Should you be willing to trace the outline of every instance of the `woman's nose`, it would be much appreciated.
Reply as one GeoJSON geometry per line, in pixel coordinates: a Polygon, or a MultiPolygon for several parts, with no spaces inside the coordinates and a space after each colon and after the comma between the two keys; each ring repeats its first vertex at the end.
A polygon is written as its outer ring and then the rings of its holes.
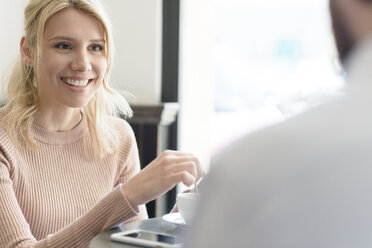
{"type": "Polygon", "coordinates": [[[79,51],[81,52],[77,52],[71,64],[71,70],[76,71],[91,71],[92,69],[92,67],[88,52],[86,51],[79,51]]]}

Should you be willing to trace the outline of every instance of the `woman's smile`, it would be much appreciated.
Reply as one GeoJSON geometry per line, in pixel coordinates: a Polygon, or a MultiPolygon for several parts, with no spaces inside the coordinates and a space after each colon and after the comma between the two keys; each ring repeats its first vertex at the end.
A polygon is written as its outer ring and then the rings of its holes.
{"type": "Polygon", "coordinates": [[[62,78],[61,78],[63,82],[71,86],[78,87],[84,87],[88,85],[92,80],[93,79],[76,79],[64,77],[62,78]]]}
{"type": "Polygon", "coordinates": [[[72,77],[61,77],[60,80],[63,84],[69,91],[69,92],[75,94],[73,95],[70,96],[77,96],[76,94],[81,94],[85,95],[88,92],[90,92],[90,88],[95,88],[93,84],[97,84],[93,78],[84,78],[78,77],[80,78],[72,77]]]}

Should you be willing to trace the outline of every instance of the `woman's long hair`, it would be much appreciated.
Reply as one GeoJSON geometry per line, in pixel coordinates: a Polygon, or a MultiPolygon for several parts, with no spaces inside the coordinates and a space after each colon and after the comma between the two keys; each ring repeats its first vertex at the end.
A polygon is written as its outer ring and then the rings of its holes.
{"type": "Polygon", "coordinates": [[[107,70],[104,76],[102,84],[86,105],[82,109],[89,132],[89,145],[97,158],[102,158],[115,152],[119,142],[117,132],[108,126],[107,116],[119,114],[128,117],[132,116],[132,111],[129,105],[123,96],[111,88],[108,83],[109,73],[112,66],[113,56],[113,41],[110,23],[103,8],[97,0],[31,0],[28,4],[25,10],[25,40],[30,48],[33,60],[33,67],[27,66],[19,56],[15,62],[7,80],[8,85],[7,90],[7,106],[10,110],[5,117],[5,125],[11,139],[18,144],[23,143],[30,147],[37,147],[36,143],[32,136],[31,129],[37,114],[38,95],[37,90],[37,70],[42,50],[43,33],[47,22],[50,17],[59,12],[71,8],[75,8],[97,19],[102,25],[106,44],[107,70]]]}

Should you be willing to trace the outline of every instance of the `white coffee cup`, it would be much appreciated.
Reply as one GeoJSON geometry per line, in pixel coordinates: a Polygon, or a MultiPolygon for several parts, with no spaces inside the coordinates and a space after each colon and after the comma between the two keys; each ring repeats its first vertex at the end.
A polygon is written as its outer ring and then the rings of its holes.
{"type": "Polygon", "coordinates": [[[196,210],[197,210],[198,202],[200,198],[199,194],[190,192],[188,193],[179,193],[177,196],[176,200],[179,212],[183,218],[186,224],[190,224],[192,221],[194,217],[196,210]]]}

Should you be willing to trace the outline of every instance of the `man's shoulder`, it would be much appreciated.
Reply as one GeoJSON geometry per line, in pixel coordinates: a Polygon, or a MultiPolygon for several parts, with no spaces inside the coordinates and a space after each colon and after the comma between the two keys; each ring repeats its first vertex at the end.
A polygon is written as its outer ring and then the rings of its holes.
{"type": "Polygon", "coordinates": [[[280,123],[276,124],[246,135],[233,143],[222,151],[214,158],[214,162],[218,164],[236,164],[240,167],[246,167],[246,163],[256,163],[265,164],[284,162],[284,163],[311,157],[315,153],[323,154],[322,153],[337,149],[352,142],[354,143],[361,142],[361,138],[367,133],[372,134],[372,130],[369,128],[372,124],[372,117],[366,116],[363,109],[354,106],[350,106],[350,103],[340,98],[339,100],[316,107],[296,116],[290,118],[280,123]]]}

